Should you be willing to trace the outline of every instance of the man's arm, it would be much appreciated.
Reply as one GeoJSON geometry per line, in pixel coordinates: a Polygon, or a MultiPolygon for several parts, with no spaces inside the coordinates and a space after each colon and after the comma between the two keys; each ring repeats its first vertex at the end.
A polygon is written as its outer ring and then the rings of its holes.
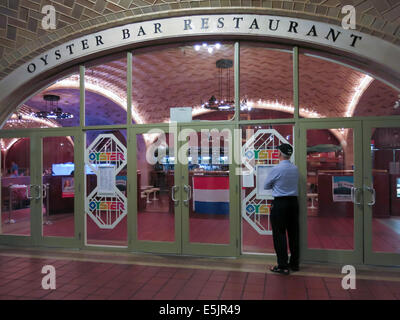
{"type": "Polygon", "coordinates": [[[268,175],[265,182],[264,187],[265,190],[269,190],[273,188],[273,186],[278,178],[278,172],[273,168],[268,175]]]}

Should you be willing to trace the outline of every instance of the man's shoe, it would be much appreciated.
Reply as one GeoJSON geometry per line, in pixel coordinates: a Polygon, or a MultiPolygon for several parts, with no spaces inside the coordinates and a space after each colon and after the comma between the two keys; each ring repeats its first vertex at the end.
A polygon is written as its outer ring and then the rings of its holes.
{"type": "Polygon", "coordinates": [[[289,269],[287,268],[280,268],[277,266],[273,266],[275,267],[270,267],[270,271],[276,273],[282,274],[285,275],[289,275],[290,273],[289,269]]]}
{"type": "Polygon", "coordinates": [[[289,269],[294,272],[299,271],[299,266],[289,266],[289,269]]]}

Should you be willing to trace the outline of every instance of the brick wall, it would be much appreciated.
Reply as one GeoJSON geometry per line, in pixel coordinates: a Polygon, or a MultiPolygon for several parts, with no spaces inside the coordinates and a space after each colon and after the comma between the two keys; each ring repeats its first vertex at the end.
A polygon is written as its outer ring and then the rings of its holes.
{"type": "MultiPolygon", "coordinates": [[[[288,0],[282,1],[266,0],[146,0],[11,0],[0,0],[0,80],[14,69],[31,58],[50,48],[55,45],[81,35],[114,26],[143,19],[173,16],[179,14],[181,9],[192,9],[193,14],[207,11],[211,8],[219,12],[228,12],[239,7],[245,12],[251,12],[292,16],[336,24],[340,24],[342,16],[340,9],[343,5],[352,4],[357,8],[357,29],[362,32],[374,35],[400,45],[400,0],[288,0]],[[43,15],[40,8],[50,3],[56,8],[57,16],[57,29],[52,31],[44,31],[41,26],[43,15]]],[[[191,14],[187,10],[184,14],[191,14]]]]}

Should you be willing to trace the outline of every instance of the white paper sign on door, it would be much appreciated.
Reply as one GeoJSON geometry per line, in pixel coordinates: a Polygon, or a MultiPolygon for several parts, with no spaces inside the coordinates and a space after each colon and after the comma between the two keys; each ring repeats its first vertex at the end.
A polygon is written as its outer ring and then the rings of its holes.
{"type": "Polygon", "coordinates": [[[245,172],[242,177],[243,177],[242,187],[248,187],[246,188],[254,187],[254,176],[252,172],[250,175],[250,172],[245,172]]]}
{"type": "Polygon", "coordinates": [[[173,122],[191,122],[192,120],[192,107],[176,107],[174,108],[170,108],[170,121],[173,122]]]}
{"type": "Polygon", "coordinates": [[[115,166],[99,166],[98,183],[98,195],[103,196],[108,196],[115,195],[115,166]]]}

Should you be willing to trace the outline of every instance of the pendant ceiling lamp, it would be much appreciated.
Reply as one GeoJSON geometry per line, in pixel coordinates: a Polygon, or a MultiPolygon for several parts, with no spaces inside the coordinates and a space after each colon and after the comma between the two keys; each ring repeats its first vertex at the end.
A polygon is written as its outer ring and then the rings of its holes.
{"type": "Polygon", "coordinates": [[[213,94],[209,100],[202,104],[202,108],[214,110],[222,110],[227,111],[234,110],[234,100],[230,96],[230,71],[233,66],[233,61],[229,59],[221,59],[216,61],[216,65],[218,72],[218,88],[219,96],[217,99],[213,94]],[[224,77],[226,82],[224,86],[224,77]],[[225,87],[225,93],[223,88],[225,87]]]}
{"type": "Polygon", "coordinates": [[[65,112],[58,106],[58,103],[60,99],[60,96],[51,94],[48,94],[43,96],[44,101],[45,99],[46,106],[46,110],[35,112],[31,115],[38,118],[59,119],[69,119],[73,118],[73,114],[65,112]]]}
{"type": "MultiPolygon", "coordinates": [[[[201,107],[207,109],[218,111],[233,111],[235,108],[235,103],[233,97],[231,97],[231,70],[233,66],[233,61],[229,59],[221,59],[216,61],[216,67],[218,71],[218,98],[212,95],[208,101],[202,103],[201,107]]],[[[247,103],[246,98],[240,102],[240,110],[252,110],[247,107],[247,103]]]]}

